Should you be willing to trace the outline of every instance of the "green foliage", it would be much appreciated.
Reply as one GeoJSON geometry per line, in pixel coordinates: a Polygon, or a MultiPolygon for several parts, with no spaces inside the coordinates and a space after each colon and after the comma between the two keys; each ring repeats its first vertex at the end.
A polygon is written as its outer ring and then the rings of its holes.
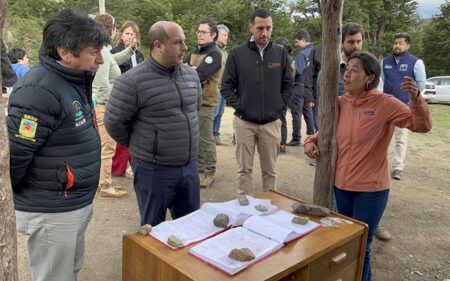
{"type": "Polygon", "coordinates": [[[441,5],[441,15],[433,17],[432,19],[424,28],[422,45],[423,49],[422,57],[425,63],[427,71],[427,76],[430,77],[440,75],[450,75],[450,3],[448,2],[441,5]]]}
{"type": "MultiPolygon", "coordinates": [[[[274,28],[272,38],[282,36],[288,39],[294,45],[295,32],[302,28],[309,32],[313,43],[320,43],[322,19],[319,0],[178,0],[105,0],[106,10],[115,17],[119,27],[126,20],[135,20],[140,27],[144,54],[148,54],[147,31],[154,22],[161,20],[175,21],[183,27],[190,48],[196,45],[195,31],[200,20],[207,18],[219,23],[225,23],[230,29],[230,48],[248,39],[250,35],[248,27],[250,16],[253,10],[258,7],[269,9],[273,15],[274,28]]],[[[392,39],[395,33],[405,31],[410,33],[413,41],[411,49],[412,53],[424,59],[429,76],[450,73],[449,54],[450,39],[449,28],[450,9],[448,1],[441,7],[442,15],[434,17],[428,24],[421,23],[416,12],[417,0],[344,0],[342,23],[353,21],[362,23],[365,30],[364,48],[379,57],[387,55],[392,49],[392,39]]],[[[27,50],[31,59],[35,64],[42,35],[42,26],[56,12],[63,8],[72,7],[94,14],[98,11],[98,0],[10,0],[5,29],[5,40],[9,47],[21,47],[27,50]]]]}

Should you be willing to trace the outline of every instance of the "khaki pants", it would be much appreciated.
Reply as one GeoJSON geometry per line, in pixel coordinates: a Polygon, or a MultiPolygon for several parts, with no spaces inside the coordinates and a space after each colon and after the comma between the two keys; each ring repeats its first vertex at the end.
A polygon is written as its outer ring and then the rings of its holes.
{"type": "Polygon", "coordinates": [[[252,194],[253,190],[252,183],[253,161],[256,145],[260,158],[260,163],[262,174],[262,185],[264,192],[271,189],[276,190],[276,162],[279,144],[281,139],[281,121],[277,120],[273,122],[261,125],[245,121],[235,116],[233,122],[233,126],[236,137],[236,156],[238,168],[237,173],[237,190],[238,194],[252,194]]]}
{"type": "Polygon", "coordinates": [[[393,170],[399,170],[403,171],[405,165],[404,163],[406,156],[408,140],[408,129],[395,127],[394,135],[395,139],[395,148],[394,157],[393,170]]]}
{"type": "Polygon", "coordinates": [[[198,166],[198,170],[206,175],[214,175],[216,170],[216,148],[213,135],[213,123],[215,107],[206,106],[202,106],[198,112],[199,132],[200,136],[198,158],[197,162],[198,166]]]}
{"type": "Polygon", "coordinates": [[[100,178],[99,185],[101,189],[106,189],[110,187],[112,182],[111,167],[112,169],[112,159],[114,155],[115,151],[116,143],[110,136],[106,130],[104,123],[105,105],[96,104],[96,115],[98,127],[99,132],[101,141],[101,159],[100,178]]]}

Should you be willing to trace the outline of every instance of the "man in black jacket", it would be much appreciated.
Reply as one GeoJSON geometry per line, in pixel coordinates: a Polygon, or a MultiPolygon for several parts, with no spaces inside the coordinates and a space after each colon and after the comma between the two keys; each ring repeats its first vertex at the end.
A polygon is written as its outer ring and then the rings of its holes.
{"type": "Polygon", "coordinates": [[[236,154],[238,167],[237,176],[237,193],[242,194],[252,194],[252,174],[254,153],[257,145],[260,158],[260,162],[262,173],[262,184],[263,190],[276,189],[276,172],[275,168],[281,133],[280,131],[281,125],[280,117],[283,111],[283,105],[289,101],[292,95],[293,84],[288,54],[284,47],[270,42],[272,30],[272,18],[270,12],[264,9],[256,9],[251,17],[250,28],[252,35],[250,40],[234,48],[228,57],[221,85],[221,93],[226,100],[235,110],[233,124],[236,135],[236,154]]]}
{"type": "Polygon", "coordinates": [[[75,281],[83,263],[85,231],[92,216],[92,203],[98,186],[100,165],[100,140],[96,125],[91,92],[93,76],[103,62],[101,51],[104,45],[109,44],[110,39],[104,28],[86,15],[69,9],[61,11],[48,21],[44,28],[43,41],[40,52],[40,63],[34,67],[15,85],[9,101],[9,113],[7,120],[10,143],[10,173],[16,211],[17,230],[29,236],[28,249],[33,280],[56,280],[75,281]]]}

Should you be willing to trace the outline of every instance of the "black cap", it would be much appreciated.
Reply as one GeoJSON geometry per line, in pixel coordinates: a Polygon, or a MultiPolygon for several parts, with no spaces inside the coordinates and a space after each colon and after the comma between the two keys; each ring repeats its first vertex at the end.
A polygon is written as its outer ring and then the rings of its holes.
{"type": "Polygon", "coordinates": [[[305,30],[304,29],[300,29],[296,34],[296,39],[301,40],[301,39],[305,39],[306,41],[310,42],[310,37],[309,33],[305,30]]]}

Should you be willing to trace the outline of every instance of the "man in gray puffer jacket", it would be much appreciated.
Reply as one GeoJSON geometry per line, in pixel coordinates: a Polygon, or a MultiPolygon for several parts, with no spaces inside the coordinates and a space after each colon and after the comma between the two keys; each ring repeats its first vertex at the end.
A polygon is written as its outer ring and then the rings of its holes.
{"type": "Polygon", "coordinates": [[[151,48],[151,56],[144,62],[117,78],[107,105],[104,122],[108,132],[117,142],[128,147],[132,158],[132,166],[135,177],[134,183],[142,224],[156,225],[165,220],[166,210],[170,208],[171,216],[175,219],[185,215],[199,208],[199,180],[196,161],[198,152],[199,134],[197,112],[202,102],[201,85],[196,71],[181,62],[187,48],[183,31],[180,26],[172,22],[161,21],[154,24],[149,31],[149,41],[151,48]]]}

